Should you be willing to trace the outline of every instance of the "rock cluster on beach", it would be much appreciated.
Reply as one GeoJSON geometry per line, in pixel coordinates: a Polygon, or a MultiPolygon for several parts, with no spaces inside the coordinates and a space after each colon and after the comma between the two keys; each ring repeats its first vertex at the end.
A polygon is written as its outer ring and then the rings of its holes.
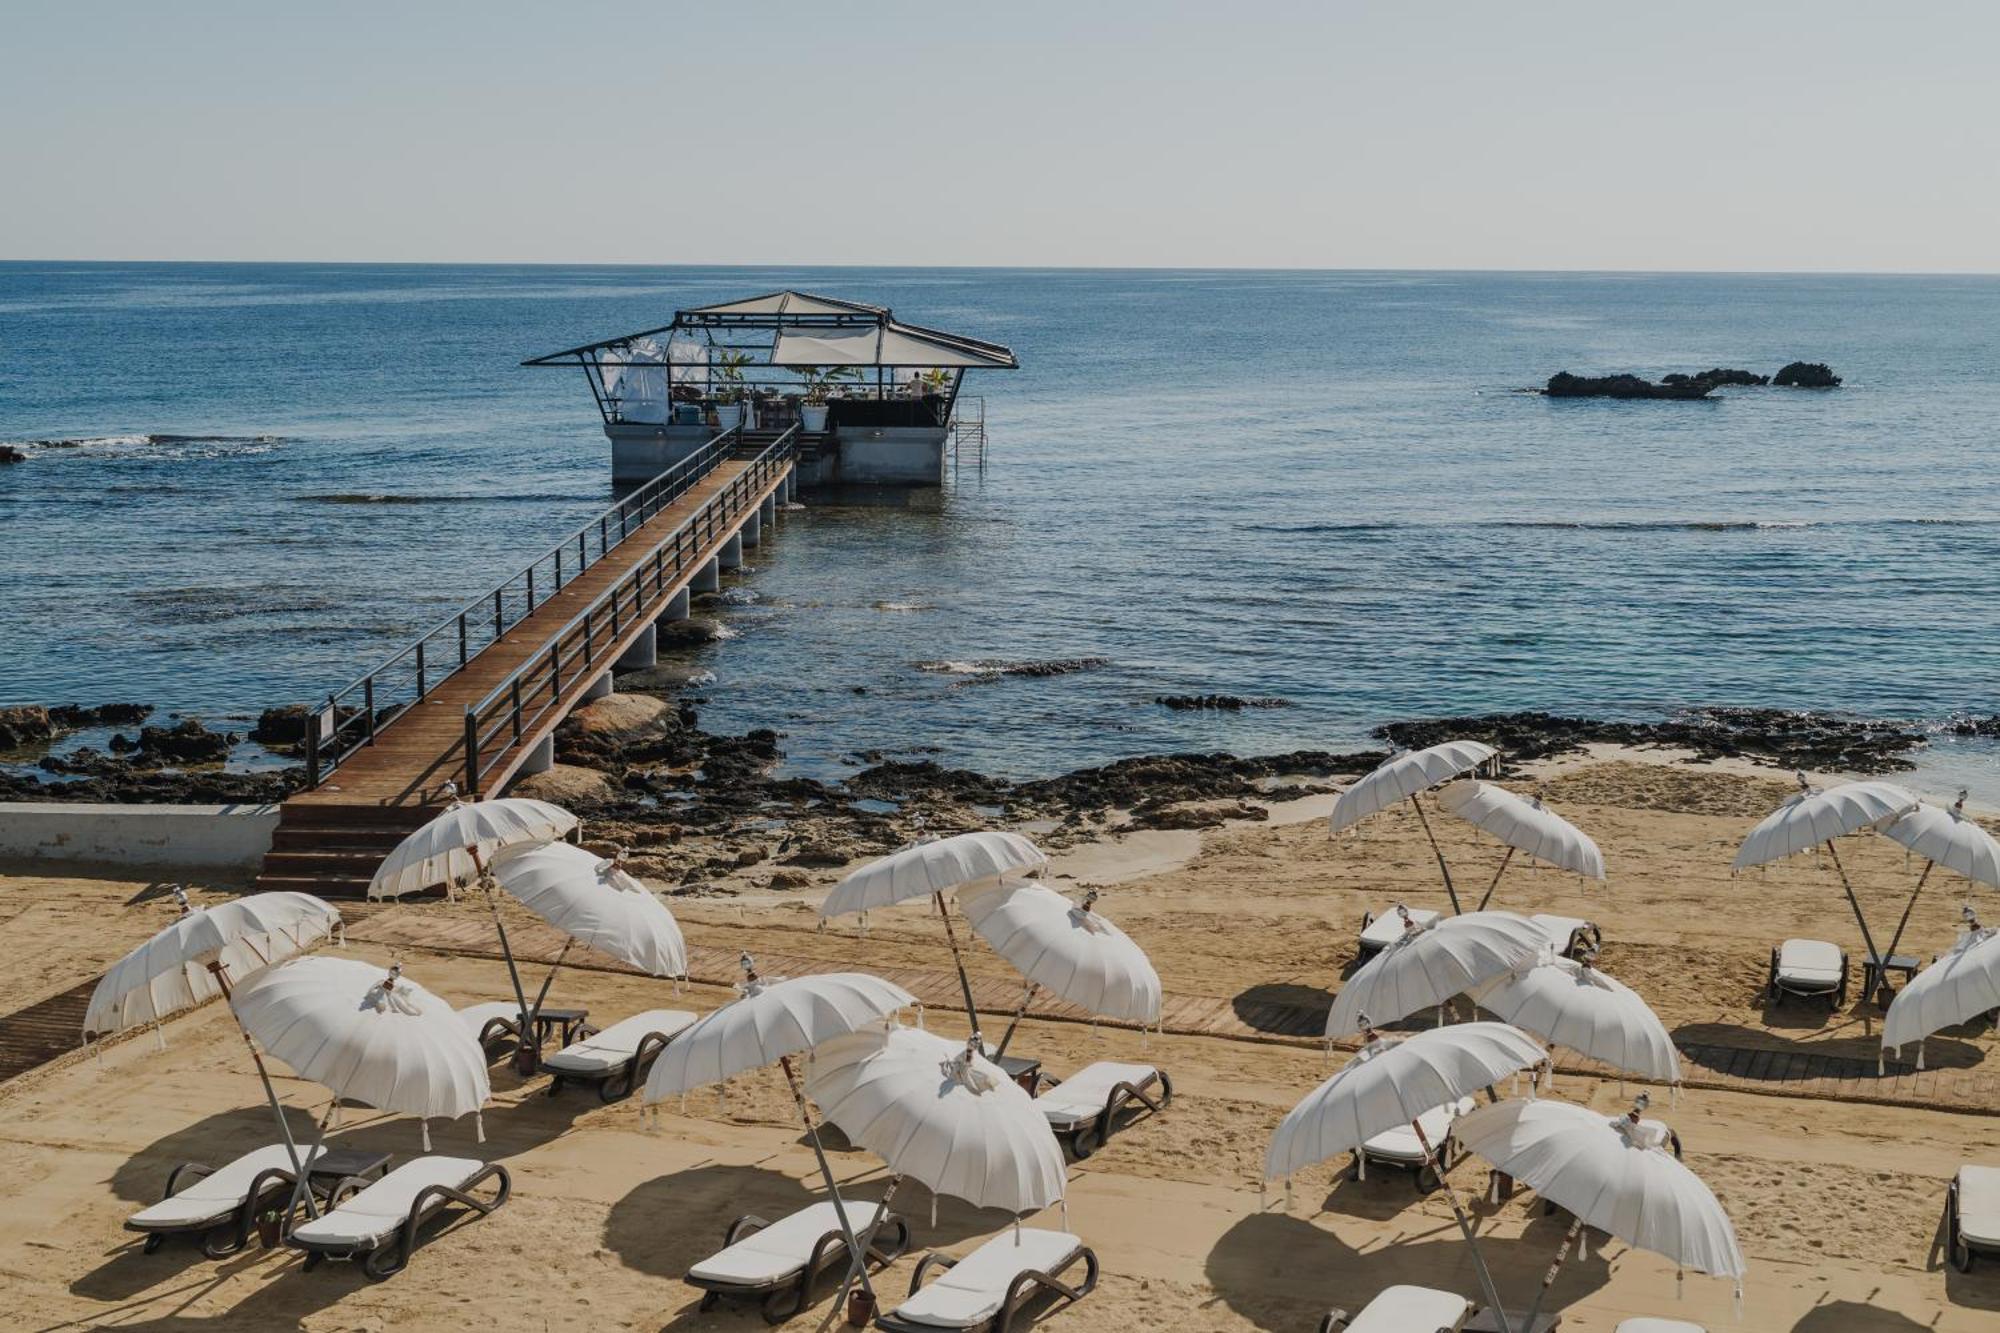
{"type": "Polygon", "coordinates": [[[1791,362],[1772,377],[1740,369],[1716,367],[1692,374],[1668,373],[1656,383],[1628,372],[1603,376],[1579,376],[1563,370],[1550,378],[1541,392],[1550,397],[1602,397],[1620,399],[1697,399],[1706,397],[1716,388],[1726,386],[1749,387],[1775,386],[1780,387],[1831,388],[1843,382],[1825,363],[1791,362]]]}
{"type": "Polygon", "coordinates": [[[1822,388],[1838,387],[1842,382],[1841,377],[1833,373],[1830,367],[1824,363],[1795,362],[1788,364],[1779,371],[1772,382],[1781,387],[1822,388]]]}
{"type": "Polygon", "coordinates": [[[1589,743],[1686,749],[1700,760],[1739,758],[1783,768],[1880,773],[1911,769],[1908,753],[1925,742],[1924,732],[1907,723],[1775,709],[1704,708],[1689,710],[1663,722],[1622,722],[1569,717],[1536,711],[1391,723],[1373,733],[1401,748],[1421,748],[1453,738],[1479,739],[1495,746],[1508,761],[1525,761],[1581,751],[1589,743]]]}

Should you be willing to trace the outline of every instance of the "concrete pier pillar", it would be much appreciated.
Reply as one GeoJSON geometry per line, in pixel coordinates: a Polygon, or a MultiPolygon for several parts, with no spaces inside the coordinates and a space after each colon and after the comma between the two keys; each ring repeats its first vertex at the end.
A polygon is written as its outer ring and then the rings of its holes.
{"type": "Polygon", "coordinates": [[[720,569],[729,570],[740,568],[743,563],[743,537],[741,531],[728,537],[717,558],[720,569]]]}
{"type": "Polygon", "coordinates": [[[613,691],[613,673],[608,671],[601,674],[587,686],[581,698],[583,703],[609,696],[613,691]]]}
{"type": "Polygon", "coordinates": [[[782,499],[784,503],[789,504],[795,501],[797,478],[796,470],[786,473],[782,487],[782,499]]]}
{"type": "Polygon", "coordinates": [[[629,647],[614,663],[614,670],[622,672],[648,668],[657,664],[657,631],[655,625],[647,625],[629,647]]]}
{"type": "Polygon", "coordinates": [[[689,618],[691,598],[689,589],[685,587],[674,593],[657,619],[654,634],[654,643],[657,648],[657,624],[689,618]]]}
{"type": "Polygon", "coordinates": [[[742,545],[746,548],[755,548],[761,544],[762,536],[762,511],[761,506],[747,516],[739,532],[742,545]]]}
{"type": "Polygon", "coordinates": [[[554,766],[554,756],[553,735],[548,735],[530,749],[517,772],[517,776],[529,776],[547,771],[554,766]]]}
{"type": "Polygon", "coordinates": [[[711,557],[692,578],[689,586],[692,591],[698,593],[712,593],[719,590],[719,573],[721,566],[720,561],[715,557],[711,557]]]}
{"type": "Polygon", "coordinates": [[[775,524],[778,510],[778,496],[775,490],[771,495],[767,496],[760,506],[760,515],[763,522],[767,525],[775,524]]]}

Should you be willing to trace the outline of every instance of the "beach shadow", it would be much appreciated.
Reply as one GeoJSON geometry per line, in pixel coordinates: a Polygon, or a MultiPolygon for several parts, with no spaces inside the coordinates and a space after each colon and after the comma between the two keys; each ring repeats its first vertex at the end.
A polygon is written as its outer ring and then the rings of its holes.
{"type": "MultiPolygon", "coordinates": [[[[355,1264],[329,1264],[308,1275],[302,1272],[302,1255],[293,1250],[267,1251],[253,1248],[219,1265],[203,1260],[210,1270],[192,1275],[187,1283],[134,1301],[137,1291],[117,1296],[87,1289],[81,1281],[70,1289],[77,1294],[104,1300],[121,1300],[148,1307],[171,1304],[175,1312],[150,1318],[122,1320],[122,1309],[98,1310],[79,1322],[46,1326],[41,1333],[70,1328],[95,1328],[115,1323],[118,1328],[146,1333],[226,1333],[233,1330],[265,1331],[304,1328],[319,1312],[372,1285],[355,1264]],[[225,1281],[256,1269],[259,1283],[242,1301],[225,1311],[195,1315],[181,1313],[225,1281]]],[[[425,1228],[425,1243],[443,1232],[425,1228]]],[[[165,1251],[149,1258],[165,1258],[165,1251]]],[[[199,1249],[189,1248],[199,1259],[199,1249]]]]}
{"type": "MultiPolygon", "coordinates": [[[[1684,1024],[1670,1034],[1685,1059],[1701,1068],[1757,1082],[1785,1083],[1807,1079],[1876,1079],[1880,1051],[1878,1035],[1805,1042],[1790,1040],[1764,1029],[1733,1023],[1684,1024]]],[[[1924,1044],[1926,1070],[1966,1069],[1984,1061],[1986,1051],[1972,1043],[1934,1035],[1924,1044]]],[[[1887,1063],[1889,1076],[1914,1072],[1914,1051],[1907,1060],[1887,1063]]]]}
{"type": "Polygon", "coordinates": [[[1231,1005],[1237,1019],[1256,1031],[1289,1036],[1317,1037],[1323,1035],[1327,1015],[1332,1003],[1332,992],[1320,987],[1283,983],[1253,985],[1232,998],[1231,1005]]]}
{"type": "Polygon", "coordinates": [[[1811,1310],[1791,1328],[1790,1333],[1916,1333],[1929,1330],[1931,1325],[1920,1323],[1894,1311],[1851,1301],[1830,1301],[1811,1310]]]}
{"type": "MultiPolygon", "coordinates": [[[[109,1183],[116,1197],[140,1207],[161,1200],[168,1175],[181,1163],[194,1161],[218,1168],[244,1154],[281,1141],[269,1106],[261,1103],[211,1115],[150,1143],[118,1166],[109,1183]]],[[[296,1142],[303,1148],[314,1138],[315,1122],[306,1111],[286,1107],[286,1121],[296,1142]]]]}

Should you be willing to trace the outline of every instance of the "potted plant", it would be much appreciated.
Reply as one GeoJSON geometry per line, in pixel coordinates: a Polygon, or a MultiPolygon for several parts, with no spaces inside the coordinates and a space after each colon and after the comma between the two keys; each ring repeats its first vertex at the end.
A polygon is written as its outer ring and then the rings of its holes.
{"type": "Polygon", "coordinates": [[[797,368],[802,387],[801,426],[806,433],[819,434],[826,430],[829,412],[828,402],[835,384],[857,378],[857,373],[853,367],[846,366],[826,367],[807,366],[797,368]]]}
{"type": "Polygon", "coordinates": [[[742,425],[743,417],[744,377],[743,368],[750,363],[748,352],[724,350],[715,363],[721,384],[715,395],[715,416],[717,429],[724,432],[742,425]]]}

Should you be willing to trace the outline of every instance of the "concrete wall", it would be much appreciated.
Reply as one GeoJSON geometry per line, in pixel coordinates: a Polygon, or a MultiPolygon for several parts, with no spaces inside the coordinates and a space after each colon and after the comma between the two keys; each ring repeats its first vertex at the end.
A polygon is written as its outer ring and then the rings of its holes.
{"type": "Polygon", "coordinates": [[[0,802],[0,859],[51,862],[79,862],[141,867],[255,870],[270,846],[279,816],[277,806],[221,805],[145,805],[0,802]]]}
{"type": "Polygon", "coordinates": [[[937,486],[942,485],[945,432],[944,428],[920,427],[842,429],[837,436],[839,456],[838,477],[839,484],[862,486],[937,486]]]}
{"type": "Polygon", "coordinates": [[[612,445],[613,483],[644,483],[697,452],[714,437],[715,432],[705,426],[672,426],[617,424],[604,427],[612,445]]]}

